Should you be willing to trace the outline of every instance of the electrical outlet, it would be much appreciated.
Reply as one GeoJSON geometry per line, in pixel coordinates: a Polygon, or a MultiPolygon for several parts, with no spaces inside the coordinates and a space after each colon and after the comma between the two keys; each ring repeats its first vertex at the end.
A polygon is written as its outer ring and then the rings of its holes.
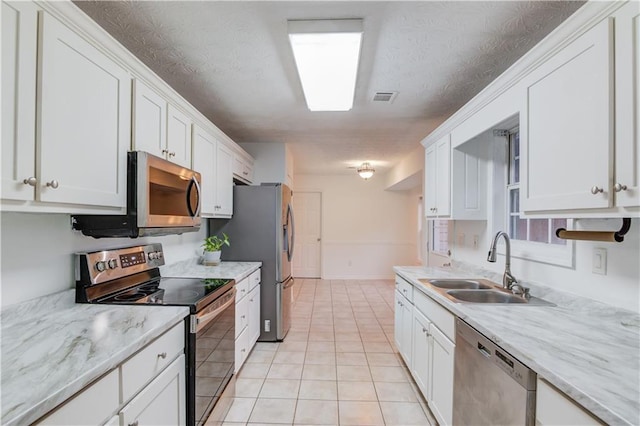
{"type": "Polygon", "coordinates": [[[478,248],[479,242],[479,236],[477,235],[473,235],[473,248],[476,249],[478,248]]]}
{"type": "Polygon", "coordinates": [[[607,267],[607,250],[604,248],[594,248],[592,258],[592,273],[597,274],[606,275],[607,267]]]}
{"type": "Polygon", "coordinates": [[[271,328],[270,320],[265,320],[264,323],[264,331],[266,332],[270,332],[271,328]]]}

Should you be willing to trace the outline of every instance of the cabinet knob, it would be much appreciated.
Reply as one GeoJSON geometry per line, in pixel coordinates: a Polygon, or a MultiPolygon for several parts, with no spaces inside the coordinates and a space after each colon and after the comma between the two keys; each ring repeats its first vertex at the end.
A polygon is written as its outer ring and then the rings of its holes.
{"type": "Polygon", "coordinates": [[[162,152],[162,154],[167,154],[170,152],[166,149],[163,149],[162,152]]]}
{"type": "Polygon", "coordinates": [[[618,192],[625,191],[628,189],[627,186],[619,183],[616,183],[613,188],[615,192],[618,192]]]}
{"type": "Polygon", "coordinates": [[[424,333],[427,333],[427,329],[423,327],[422,330],[424,333]]]}
{"type": "Polygon", "coordinates": [[[165,352],[161,352],[163,353],[160,353],[156,356],[159,358],[165,359],[167,357],[167,353],[165,352]]]}
{"type": "MultiPolygon", "coordinates": [[[[37,183],[37,179],[34,177],[29,177],[25,179],[24,178],[23,182],[25,185],[29,185],[30,186],[35,187],[37,183]]],[[[625,188],[626,190],[626,187],[625,188]]]]}
{"type": "Polygon", "coordinates": [[[591,192],[593,195],[597,195],[598,193],[602,193],[604,192],[603,188],[597,187],[598,186],[594,186],[591,188],[591,192]]]}
{"type": "Polygon", "coordinates": [[[176,153],[174,152],[169,152],[169,157],[175,157],[176,155],[176,153]]]}
{"type": "Polygon", "coordinates": [[[56,180],[51,180],[51,181],[46,183],[46,186],[51,188],[53,189],[57,189],[59,186],[59,182],[56,180]]]}

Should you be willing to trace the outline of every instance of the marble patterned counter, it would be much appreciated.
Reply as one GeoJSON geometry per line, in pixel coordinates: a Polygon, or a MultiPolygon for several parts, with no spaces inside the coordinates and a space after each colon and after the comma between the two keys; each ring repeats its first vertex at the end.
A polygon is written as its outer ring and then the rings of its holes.
{"type": "Polygon", "coordinates": [[[245,278],[261,267],[262,262],[230,262],[224,261],[215,266],[206,266],[201,263],[200,259],[196,258],[190,259],[168,265],[164,265],[160,269],[161,276],[166,277],[203,278],[216,278],[233,279],[237,282],[245,278]]]}
{"type": "Polygon", "coordinates": [[[2,398],[0,423],[4,425],[19,425],[30,424],[109,371],[186,317],[189,313],[188,307],[150,306],[124,306],[81,304],[75,304],[75,290],[69,290],[5,308],[1,313],[1,376],[0,383],[2,398]]]}
{"type": "Polygon", "coordinates": [[[459,264],[460,269],[448,269],[395,266],[394,271],[451,312],[475,328],[536,372],[538,376],[548,381],[607,424],[640,425],[640,315],[591,300],[530,283],[522,283],[531,288],[531,294],[551,302],[557,306],[531,306],[493,305],[454,303],[420,282],[419,278],[487,278],[499,284],[502,276],[466,268],[459,264]]]}

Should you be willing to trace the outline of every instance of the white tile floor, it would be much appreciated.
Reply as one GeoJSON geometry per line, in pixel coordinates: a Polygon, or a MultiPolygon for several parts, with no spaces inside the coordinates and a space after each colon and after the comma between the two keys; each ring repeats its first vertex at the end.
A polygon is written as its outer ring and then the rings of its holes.
{"type": "Polygon", "coordinates": [[[231,406],[222,425],[258,425],[262,424],[303,425],[430,425],[435,423],[393,344],[394,298],[394,283],[390,280],[304,280],[298,279],[295,288],[292,326],[283,343],[258,343],[237,376],[231,406]]]}

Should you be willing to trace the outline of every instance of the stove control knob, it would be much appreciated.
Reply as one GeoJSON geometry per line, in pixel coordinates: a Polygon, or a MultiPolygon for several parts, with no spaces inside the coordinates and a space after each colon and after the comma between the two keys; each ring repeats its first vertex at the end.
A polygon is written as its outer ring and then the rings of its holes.
{"type": "Polygon", "coordinates": [[[158,251],[157,253],[156,251],[157,258],[159,259],[163,258],[163,253],[162,251],[158,251]]]}
{"type": "Polygon", "coordinates": [[[108,267],[111,269],[116,269],[118,265],[116,259],[110,259],[108,262],[108,267]]]}
{"type": "Polygon", "coordinates": [[[107,264],[103,261],[98,261],[95,265],[96,269],[100,272],[102,272],[106,270],[107,266],[107,264]]]}
{"type": "Polygon", "coordinates": [[[153,260],[157,258],[157,254],[154,252],[150,252],[148,255],[149,260],[153,260]]]}

